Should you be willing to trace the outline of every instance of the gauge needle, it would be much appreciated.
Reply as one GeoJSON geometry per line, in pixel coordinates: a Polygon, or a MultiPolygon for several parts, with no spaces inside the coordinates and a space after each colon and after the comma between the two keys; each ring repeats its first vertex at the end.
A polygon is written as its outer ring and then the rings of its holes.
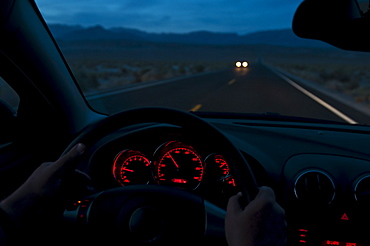
{"type": "Polygon", "coordinates": [[[134,171],[125,167],[125,168],[122,169],[122,170],[130,172],[134,172],[134,171]]]}
{"type": "Polygon", "coordinates": [[[217,180],[219,181],[223,181],[232,176],[233,175],[229,174],[225,176],[217,180]]]}
{"type": "Polygon", "coordinates": [[[169,156],[173,162],[177,169],[178,167],[179,169],[179,166],[171,154],[169,154],[169,156]]]}

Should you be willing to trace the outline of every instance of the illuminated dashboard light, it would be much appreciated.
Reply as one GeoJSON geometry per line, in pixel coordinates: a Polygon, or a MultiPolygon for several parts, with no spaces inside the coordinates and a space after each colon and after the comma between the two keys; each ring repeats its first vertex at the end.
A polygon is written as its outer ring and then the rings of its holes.
{"type": "Polygon", "coordinates": [[[228,183],[229,184],[235,187],[236,187],[236,184],[234,178],[231,177],[231,179],[227,181],[228,183]]]}
{"type": "Polygon", "coordinates": [[[349,219],[347,214],[345,213],[343,213],[342,217],[341,215],[341,220],[347,220],[348,222],[349,219]]]}
{"type": "Polygon", "coordinates": [[[173,178],[175,179],[170,180],[174,183],[186,184],[187,182],[187,180],[185,179],[179,179],[173,178]]]}
{"type": "Polygon", "coordinates": [[[330,240],[326,240],[322,242],[321,245],[325,246],[329,245],[330,246],[364,246],[361,244],[349,242],[337,241],[330,240]]]}
{"type": "Polygon", "coordinates": [[[299,239],[300,237],[299,243],[301,243],[306,244],[307,242],[306,237],[307,239],[307,234],[305,234],[309,232],[308,231],[307,229],[298,229],[299,235],[299,239]]]}
{"type": "Polygon", "coordinates": [[[326,243],[326,245],[340,245],[340,242],[338,241],[333,241],[327,240],[326,243]]]}

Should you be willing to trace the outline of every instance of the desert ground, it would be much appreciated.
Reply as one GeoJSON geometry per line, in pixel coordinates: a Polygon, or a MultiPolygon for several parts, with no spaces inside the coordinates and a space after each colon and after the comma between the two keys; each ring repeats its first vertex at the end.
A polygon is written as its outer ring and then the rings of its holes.
{"type": "MultiPolygon", "coordinates": [[[[247,60],[252,64],[256,62],[261,62],[271,65],[298,76],[304,79],[351,97],[354,101],[370,107],[370,54],[359,52],[344,51],[334,48],[309,48],[262,45],[197,45],[166,43],[155,43],[131,41],[72,41],[58,43],[83,92],[87,95],[101,93],[137,83],[160,80],[210,71],[226,68],[232,68],[237,60],[247,60]]],[[[0,96],[6,97],[8,90],[0,85],[0,96]]]]}
{"type": "Polygon", "coordinates": [[[262,62],[272,65],[310,81],[352,97],[354,101],[368,105],[370,101],[370,54],[359,52],[345,51],[334,48],[317,48],[281,47],[265,45],[242,45],[238,46],[214,45],[204,45],[166,44],[123,41],[98,41],[76,42],[62,42],[60,46],[66,57],[77,80],[85,94],[97,93],[136,83],[159,80],[220,69],[234,66],[235,60],[246,60],[250,62],[262,62]]]}

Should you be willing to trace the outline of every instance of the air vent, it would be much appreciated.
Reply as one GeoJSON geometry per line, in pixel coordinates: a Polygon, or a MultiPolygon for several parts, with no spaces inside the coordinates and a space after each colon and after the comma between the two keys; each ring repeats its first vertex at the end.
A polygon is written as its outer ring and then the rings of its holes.
{"type": "Polygon", "coordinates": [[[294,189],[295,195],[299,200],[308,204],[309,205],[325,205],[329,204],[333,201],[335,194],[335,188],[334,183],[330,177],[322,171],[315,170],[311,170],[303,173],[298,177],[295,183],[294,189]]]}
{"type": "Polygon", "coordinates": [[[364,205],[369,205],[370,203],[370,175],[369,175],[362,177],[356,184],[354,190],[355,194],[355,198],[358,203],[364,205]]]}

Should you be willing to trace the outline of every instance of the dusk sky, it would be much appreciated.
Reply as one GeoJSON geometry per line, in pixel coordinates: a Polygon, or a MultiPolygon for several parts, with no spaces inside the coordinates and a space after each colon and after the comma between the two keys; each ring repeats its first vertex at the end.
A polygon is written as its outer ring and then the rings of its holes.
{"type": "Polygon", "coordinates": [[[205,30],[217,32],[232,32],[242,34],[263,30],[290,28],[294,11],[302,0],[286,0],[282,1],[274,0],[166,0],[107,0],[103,1],[99,0],[35,0],[47,22],[52,23],[88,26],[101,25],[108,28],[113,27],[123,27],[134,28],[149,32],[169,32],[184,33],[194,31],[205,30]]]}

